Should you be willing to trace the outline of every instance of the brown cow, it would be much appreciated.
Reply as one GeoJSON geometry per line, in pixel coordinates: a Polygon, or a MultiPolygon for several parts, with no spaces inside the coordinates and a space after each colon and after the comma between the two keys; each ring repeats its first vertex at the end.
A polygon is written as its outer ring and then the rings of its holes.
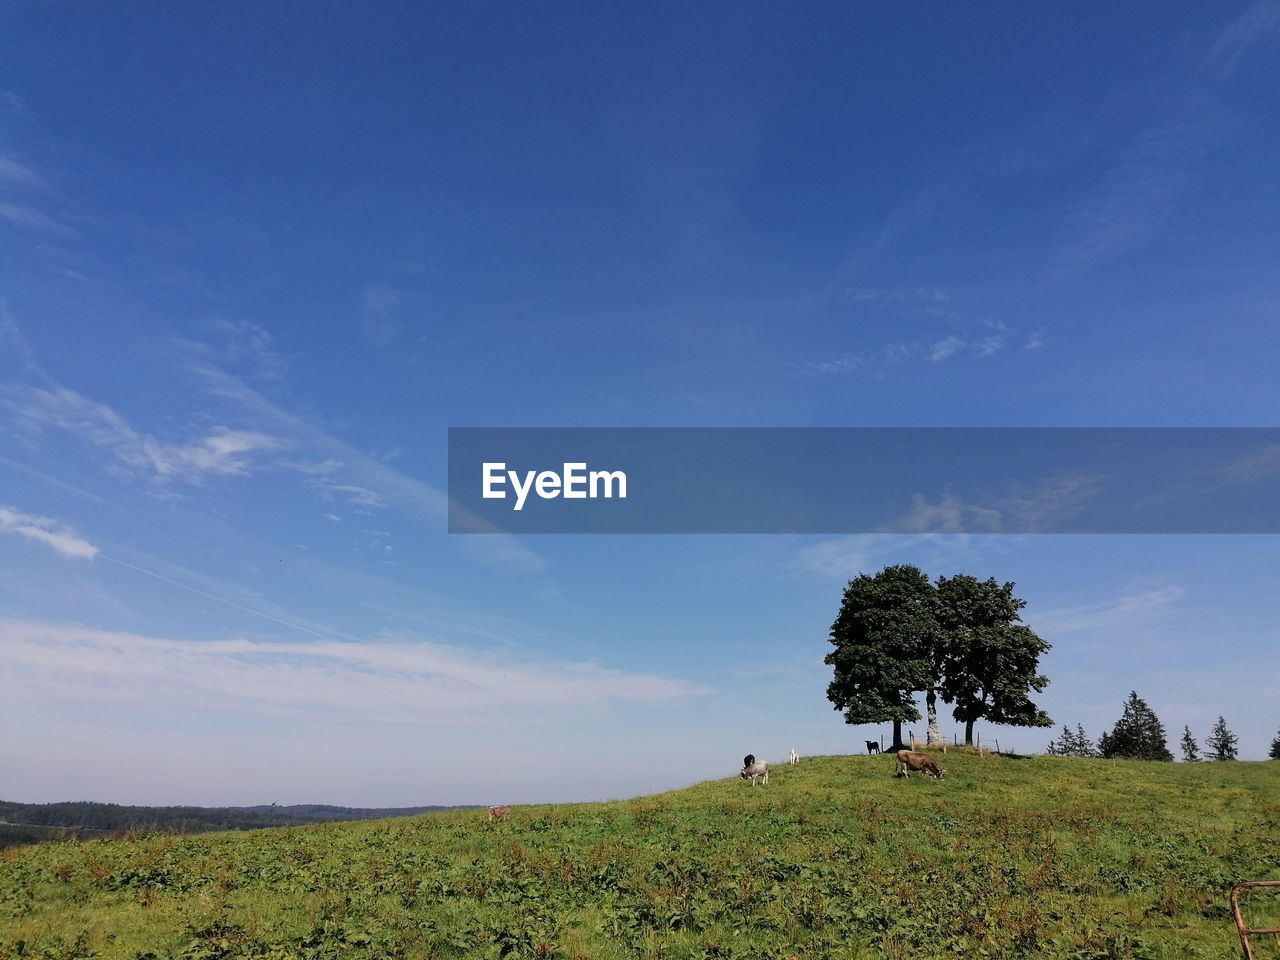
{"type": "Polygon", "coordinates": [[[909,777],[911,771],[922,771],[939,780],[944,778],[945,770],[941,769],[932,758],[923,753],[907,750],[899,750],[897,754],[898,763],[897,776],[909,777]]]}
{"type": "Polygon", "coordinates": [[[511,811],[511,807],[503,805],[504,806],[492,806],[488,807],[488,819],[490,823],[496,820],[507,820],[511,811]]]}

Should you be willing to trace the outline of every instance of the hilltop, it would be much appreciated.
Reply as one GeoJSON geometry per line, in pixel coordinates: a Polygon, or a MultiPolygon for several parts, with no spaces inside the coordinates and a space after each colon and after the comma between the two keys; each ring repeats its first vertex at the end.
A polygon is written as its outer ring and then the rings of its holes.
{"type": "Polygon", "coordinates": [[[750,788],[735,777],[629,801],[516,807],[507,823],[487,824],[483,811],[455,811],[405,819],[312,825],[241,833],[143,837],[18,848],[0,854],[0,958],[267,958],[628,957],[921,958],[956,957],[1143,958],[1230,957],[1239,951],[1226,893],[1238,880],[1280,878],[1280,763],[1170,764],[1052,758],[981,757],[953,753],[946,758],[947,780],[894,780],[889,757],[820,757],[776,769],[768,787],[750,788]]]}

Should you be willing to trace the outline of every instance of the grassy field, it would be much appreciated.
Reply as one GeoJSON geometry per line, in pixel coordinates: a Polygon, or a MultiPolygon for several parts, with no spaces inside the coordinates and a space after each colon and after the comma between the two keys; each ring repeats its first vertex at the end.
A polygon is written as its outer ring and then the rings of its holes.
{"type": "Polygon", "coordinates": [[[767,788],[727,779],[631,801],[515,808],[507,823],[487,824],[483,812],[455,812],[405,819],[193,836],[155,836],[20,848],[0,854],[0,958],[392,958],[505,957],[624,958],[932,958],[947,957],[1170,958],[1239,956],[1226,891],[1239,880],[1280,878],[1280,762],[1185,765],[1064,759],[961,756],[951,753],[946,781],[894,780],[890,758],[830,757],[776,769],[767,788]]]}

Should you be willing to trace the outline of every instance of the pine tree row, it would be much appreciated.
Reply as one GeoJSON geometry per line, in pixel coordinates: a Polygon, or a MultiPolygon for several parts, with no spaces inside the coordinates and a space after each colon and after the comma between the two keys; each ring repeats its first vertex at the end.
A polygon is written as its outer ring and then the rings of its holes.
{"type": "MultiPolygon", "coordinates": [[[[1169,748],[1164,727],[1148,704],[1134,690],[1125,702],[1121,718],[1109,732],[1104,732],[1095,746],[1080,724],[1073,731],[1064,725],[1060,737],[1049,742],[1046,751],[1049,755],[1094,758],[1124,758],[1171,762],[1174,758],[1169,748]]],[[[1207,741],[1207,754],[1202,758],[1199,745],[1189,727],[1185,726],[1180,745],[1184,761],[1195,762],[1204,759],[1219,761],[1238,759],[1238,738],[1227,726],[1225,718],[1219,715],[1207,741]]],[[[1280,759],[1280,733],[1276,734],[1269,752],[1270,759],[1280,759]]]]}

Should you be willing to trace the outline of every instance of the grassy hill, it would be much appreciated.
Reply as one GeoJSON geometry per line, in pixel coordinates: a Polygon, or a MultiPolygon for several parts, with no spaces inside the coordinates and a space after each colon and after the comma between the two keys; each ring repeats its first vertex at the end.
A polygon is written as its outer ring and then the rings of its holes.
{"type": "Polygon", "coordinates": [[[1141,958],[1234,957],[1240,950],[1227,907],[1227,889],[1242,879],[1280,878],[1280,763],[1154,764],[1066,759],[961,756],[950,754],[946,781],[892,779],[890,758],[830,757],[776,769],[768,787],[751,788],[734,778],[625,802],[517,807],[507,823],[488,824],[482,811],[450,812],[408,819],[317,825],[243,833],[143,837],[18,848],[0,853],[0,960],[22,958],[360,958],[535,957],[594,958],[925,958],[956,957],[1141,958]]]}

